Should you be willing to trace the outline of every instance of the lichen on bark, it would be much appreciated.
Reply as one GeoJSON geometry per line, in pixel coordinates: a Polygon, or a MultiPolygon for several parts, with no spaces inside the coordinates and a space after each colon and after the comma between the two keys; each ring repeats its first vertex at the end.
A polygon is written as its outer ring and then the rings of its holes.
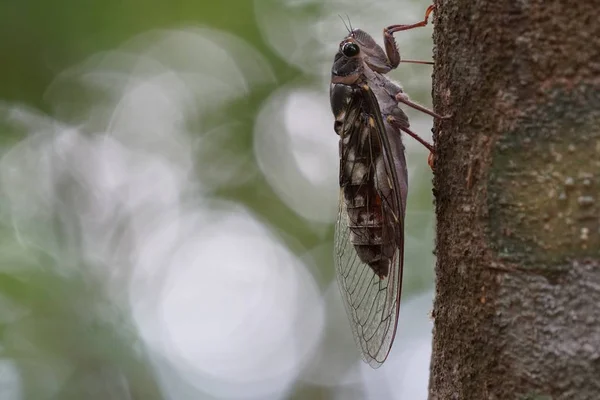
{"type": "Polygon", "coordinates": [[[529,110],[520,110],[522,114],[509,132],[503,132],[494,147],[488,183],[489,190],[488,203],[490,214],[490,243],[500,259],[509,262],[515,261],[522,267],[559,267],[569,259],[600,255],[600,128],[600,89],[594,85],[584,84],[573,89],[560,84],[549,89],[548,101],[536,105],[529,110]]]}

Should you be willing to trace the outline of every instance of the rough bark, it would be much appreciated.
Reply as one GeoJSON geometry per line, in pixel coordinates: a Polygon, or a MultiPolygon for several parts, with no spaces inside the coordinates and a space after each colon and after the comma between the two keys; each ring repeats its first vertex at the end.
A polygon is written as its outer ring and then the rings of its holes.
{"type": "Polygon", "coordinates": [[[437,218],[437,288],[434,309],[434,336],[429,399],[600,399],[600,32],[599,1],[535,0],[456,0],[438,1],[435,19],[434,109],[440,114],[453,114],[452,119],[436,122],[435,139],[437,148],[434,184],[437,218]]]}

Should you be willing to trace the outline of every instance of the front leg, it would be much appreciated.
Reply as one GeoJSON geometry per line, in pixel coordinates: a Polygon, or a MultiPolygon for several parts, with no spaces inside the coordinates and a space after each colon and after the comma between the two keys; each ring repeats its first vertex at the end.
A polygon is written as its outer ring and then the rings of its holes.
{"type": "Polygon", "coordinates": [[[385,50],[388,58],[390,62],[391,69],[397,68],[401,60],[399,49],[393,36],[393,33],[397,32],[425,26],[428,22],[428,18],[431,12],[432,12],[436,6],[432,5],[427,8],[424,20],[414,24],[408,25],[391,25],[384,29],[384,38],[385,50]]]}

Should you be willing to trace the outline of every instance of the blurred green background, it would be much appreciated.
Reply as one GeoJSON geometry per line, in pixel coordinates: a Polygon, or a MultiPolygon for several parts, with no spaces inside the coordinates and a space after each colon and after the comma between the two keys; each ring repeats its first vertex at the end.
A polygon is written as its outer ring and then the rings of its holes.
{"type": "MultiPolygon", "coordinates": [[[[0,196],[0,399],[45,399],[378,398],[426,398],[431,325],[428,319],[433,285],[433,212],[427,152],[406,138],[410,176],[403,302],[394,353],[383,368],[373,372],[361,363],[337,293],[332,258],[337,199],[337,140],[328,103],[329,71],[335,50],[347,31],[339,16],[368,31],[381,43],[381,29],[388,24],[418,22],[429,4],[418,1],[233,0],[217,2],[182,0],[169,2],[149,0],[55,1],[28,0],[0,2],[0,125],[1,131],[0,196]]],[[[431,66],[403,65],[391,74],[417,102],[429,106],[431,66]]],[[[431,26],[397,37],[406,58],[429,60],[432,55],[431,26]]],[[[431,120],[408,110],[413,129],[430,139],[431,120]]]]}

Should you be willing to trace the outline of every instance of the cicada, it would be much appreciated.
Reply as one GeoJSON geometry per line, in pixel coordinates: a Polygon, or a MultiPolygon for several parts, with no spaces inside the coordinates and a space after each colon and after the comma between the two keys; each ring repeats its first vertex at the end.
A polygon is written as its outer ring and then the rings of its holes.
{"type": "Polygon", "coordinates": [[[398,105],[402,103],[436,117],[442,117],[410,100],[401,87],[384,76],[402,62],[432,63],[402,60],[393,33],[426,25],[434,6],[429,6],[423,21],[410,25],[393,25],[384,29],[384,51],[369,34],[361,30],[349,28],[348,34],[341,42],[333,63],[330,90],[331,107],[335,118],[334,129],[339,136],[339,153],[340,157],[339,176],[340,191],[339,210],[335,233],[335,261],[338,281],[355,338],[364,360],[374,368],[379,367],[386,359],[393,343],[397,325],[400,301],[404,250],[404,222],[408,184],[407,170],[401,131],[409,134],[428,148],[433,155],[433,147],[410,130],[408,118],[398,105]]]}

